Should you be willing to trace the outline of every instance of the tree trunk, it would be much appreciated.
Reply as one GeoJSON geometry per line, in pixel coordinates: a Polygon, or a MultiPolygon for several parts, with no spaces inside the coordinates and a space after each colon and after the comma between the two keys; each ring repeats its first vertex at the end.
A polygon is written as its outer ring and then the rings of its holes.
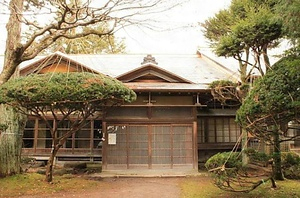
{"type": "Polygon", "coordinates": [[[245,152],[248,148],[248,134],[246,130],[244,129],[242,129],[242,135],[241,133],[242,137],[241,145],[242,147],[242,165],[244,166],[248,165],[249,161],[249,158],[245,152]]]}
{"type": "Polygon", "coordinates": [[[15,72],[22,59],[22,55],[23,51],[22,52],[21,35],[21,23],[23,7],[24,0],[11,0],[9,4],[10,14],[9,20],[6,26],[7,31],[6,50],[5,48],[4,64],[3,69],[0,75],[0,85],[6,82],[15,72]]]}
{"type": "Polygon", "coordinates": [[[246,84],[247,82],[247,64],[243,63],[240,59],[239,61],[239,65],[240,79],[242,83],[242,84],[246,84]]]}
{"type": "Polygon", "coordinates": [[[46,176],[45,181],[48,182],[52,182],[53,178],[53,169],[54,161],[57,151],[54,150],[56,149],[53,149],[47,163],[46,176]]]}
{"type": "MultiPolygon", "coordinates": [[[[53,178],[53,169],[55,157],[57,153],[61,146],[58,144],[54,144],[53,142],[53,147],[49,158],[47,163],[46,176],[45,181],[48,182],[52,182],[53,178]]],[[[55,138],[54,140],[51,141],[56,142],[57,142],[55,138]]]]}
{"type": "MultiPolygon", "coordinates": [[[[1,124],[0,137],[0,176],[5,176],[14,174],[20,172],[20,164],[22,144],[22,135],[26,120],[26,117],[22,115],[15,111],[11,106],[1,105],[0,110],[0,120],[1,124]]],[[[24,0],[10,0],[9,7],[11,13],[8,22],[6,26],[7,30],[7,36],[3,70],[0,75],[0,85],[6,82],[10,78],[12,77],[21,61],[22,52],[21,41],[21,24],[20,20],[22,17],[23,6],[24,0]]]]}
{"type": "Polygon", "coordinates": [[[276,180],[284,180],[284,178],[281,165],[281,154],[280,141],[279,136],[278,129],[276,126],[273,130],[274,134],[274,151],[273,155],[274,163],[273,173],[275,181],[276,180]]]}
{"type": "Polygon", "coordinates": [[[271,66],[268,54],[267,53],[267,49],[268,51],[267,45],[264,45],[262,51],[263,49],[263,58],[265,63],[266,71],[267,72],[270,70],[271,66]]]}
{"type": "Polygon", "coordinates": [[[0,135],[0,176],[2,177],[15,174],[20,173],[21,170],[20,165],[21,157],[22,141],[23,131],[25,126],[26,120],[26,116],[22,115],[15,111],[12,107],[5,105],[0,105],[0,122],[1,126],[0,135]]]}

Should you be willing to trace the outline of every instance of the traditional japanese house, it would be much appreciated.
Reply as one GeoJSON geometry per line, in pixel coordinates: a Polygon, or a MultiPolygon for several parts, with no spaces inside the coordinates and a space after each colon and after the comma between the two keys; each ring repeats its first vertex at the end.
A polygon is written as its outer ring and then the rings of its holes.
{"type": "MultiPolygon", "coordinates": [[[[223,106],[212,97],[209,85],[212,81],[223,79],[237,81],[237,77],[234,72],[198,52],[194,55],[66,55],[58,53],[28,62],[21,67],[20,75],[24,76],[33,73],[58,72],[87,72],[102,73],[113,77],[123,82],[137,93],[137,100],[132,103],[110,108],[102,114],[101,118],[94,120],[77,133],[72,135],[57,155],[56,161],[102,161],[103,169],[133,169],[137,168],[154,169],[159,168],[174,169],[182,167],[190,169],[198,169],[198,162],[204,162],[208,157],[217,152],[232,149],[240,136],[241,130],[235,122],[235,115],[236,107],[223,106]]],[[[23,141],[23,155],[44,159],[49,155],[51,147],[51,138],[50,133],[43,121],[33,118],[29,118],[25,129],[23,141]]],[[[61,126],[62,131],[68,129],[68,121],[61,126]]]]}

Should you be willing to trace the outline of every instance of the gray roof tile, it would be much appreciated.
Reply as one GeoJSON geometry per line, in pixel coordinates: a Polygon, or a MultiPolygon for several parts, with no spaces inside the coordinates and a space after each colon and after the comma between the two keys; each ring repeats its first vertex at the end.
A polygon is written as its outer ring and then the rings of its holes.
{"type": "MultiPolygon", "coordinates": [[[[157,63],[157,66],[174,74],[190,81],[199,85],[182,85],[182,88],[193,89],[197,86],[201,89],[207,88],[209,83],[213,81],[223,79],[228,80],[237,81],[238,77],[236,73],[216,62],[212,60],[203,54],[199,55],[199,53],[194,55],[183,55],[161,54],[152,54],[152,55],[157,63]]],[[[131,54],[109,55],[66,55],[60,53],[61,55],[80,63],[92,69],[104,74],[108,75],[112,77],[116,77],[141,67],[144,57],[148,55],[144,54],[131,54]]],[[[23,68],[46,56],[39,56],[34,59],[29,61],[24,62],[19,66],[23,68]]]]}

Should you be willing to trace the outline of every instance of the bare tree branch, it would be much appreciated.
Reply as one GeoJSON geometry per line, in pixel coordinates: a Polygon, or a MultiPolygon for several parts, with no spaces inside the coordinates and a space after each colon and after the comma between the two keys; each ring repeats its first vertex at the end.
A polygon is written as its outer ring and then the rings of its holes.
{"type": "Polygon", "coordinates": [[[85,0],[80,3],[76,0],[73,4],[66,3],[66,1],[45,1],[42,5],[34,4],[25,4],[25,0],[10,0],[11,4],[11,16],[15,16],[10,21],[9,27],[20,27],[23,23],[27,28],[22,32],[27,36],[21,38],[20,30],[16,30],[8,34],[9,42],[13,47],[8,47],[11,53],[6,53],[4,68],[0,76],[0,84],[7,81],[15,71],[17,67],[21,62],[32,59],[37,56],[40,52],[48,47],[62,37],[71,39],[84,37],[90,35],[100,35],[98,36],[110,35],[123,28],[134,25],[149,28],[154,28],[157,21],[153,18],[154,14],[163,12],[171,9],[183,3],[188,0],[165,1],[163,0],[117,0],[95,1],[85,0]],[[85,33],[82,31],[84,27],[92,27],[96,25],[101,25],[105,28],[100,32],[90,30],[85,33]],[[24,14],[21,8],[26,7],[26,13],[24,14]],[[16,1],[18,4],[18,8],[13,7],[16,1]],[[39,17],[42,12],[44,17],[39,17]],[[34,5],[41,9],[35,9],[34,5]]]}

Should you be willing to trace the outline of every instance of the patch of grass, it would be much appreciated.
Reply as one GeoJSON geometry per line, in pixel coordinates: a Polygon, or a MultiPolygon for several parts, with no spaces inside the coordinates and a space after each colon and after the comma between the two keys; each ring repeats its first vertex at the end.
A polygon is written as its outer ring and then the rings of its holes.
{"type": "Polygon", "coordinates": [[[277,186],[276,190],[271,188],[271,183],[267,182],[249,193],[238,193],[223,191],[216,187],[213,183],[212,179],[209,177],[205,178],[201,177],[196,177],[194,178],[190,178],[184,181],[180,184],[181,188],[181,197],[184,198],[228,198],[226,197],[235,198],[241,197],[245,198],[260,197],[284,198],[288,197],[291,198],[300,198],[300,180],[292,180],[276,181],[277,186]]]}
{"type": "Polygon", "coordinates": [[[21,195],[31,195],[46,194],[50,194],[58,192],[65,192],[69,191],[74,192],[85,189],[89,189],[99,185],[99,182],[83,179],[85,178],[76,177],[71,175],[57,176],[54,177],[54,181],[51,184],[44,181],[46,176],[34,173],[29,174],[25,174],[15,175],[10,177],[2,178],[0,180],[0,197],[17,197],[21,195]]]}
{"type": "Polygon", "coordinates": [[[215,197],[219,197],[222,193],[222,191],[220,189],[213,185],[211,178],[208,177],[205,179],[197,177],[192,177],[190,178],[189,178],[180,184],[181,190],[181,197],[184,198],[202,198],[215,197]]]}

